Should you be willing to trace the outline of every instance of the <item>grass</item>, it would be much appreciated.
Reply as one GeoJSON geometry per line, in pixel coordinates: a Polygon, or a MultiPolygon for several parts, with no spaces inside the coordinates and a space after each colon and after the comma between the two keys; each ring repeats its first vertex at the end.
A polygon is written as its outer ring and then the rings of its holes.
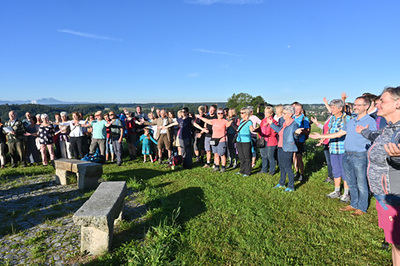
{"type": "Polygon", "coordinates": [[[381,250],[381,242],[384,233],[378,226],[375,202],[371,199],[368,214],[360,217],[351,217],[349,213],[342,213],[337,210],[345,205],[334,199],[330,199],[324,196],[333,190],[333,186],[322,182],[328,176],[321,148],[315,148],[313,140],[308,140],[305,158],[306,174],[310,179],[304,184],[296,183],[296,191],[292,193],[285,193],[281,190],[272,188],[278,183],[279,175],[271,176],[256,174],[260,169],[260,161],[249,178],[236,175],[234,170],[230,170],[225,173],[212,173],[210,169],[202,169],[198,163],[192,170],[177,169],[171,170],[163,165],[144,163],[140,160],[125,162],[120,168],[114,164],[106,164],[103,168],[103,179],[107,181],[126,180],[129,189],[136,192],[136,202],[146,205],[147,213],[140,219],[124,221],[116,227],[112,252],[96,258],[87,263],[93,265],[163,265],[167,264],[210,265],[248,264],[253,265],[286,264],[307,265],[335,264],[364,265],[391,265],[391,250],[381,250]]]}

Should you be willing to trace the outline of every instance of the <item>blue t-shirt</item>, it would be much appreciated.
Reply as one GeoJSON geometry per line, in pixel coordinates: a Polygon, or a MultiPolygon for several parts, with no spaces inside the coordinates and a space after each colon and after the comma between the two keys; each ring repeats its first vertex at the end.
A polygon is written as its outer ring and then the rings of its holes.
{"type": "Polygon", "coordinates": [[[373,131],[377,130],[376,123],[374,119],[370,115],[366,115],[357,121],[357,117],[353,118],[349,121],[343,126],[342,130],[346,131],[346,137],[344,141],[344,147],[346,152],[365,152],[370,148],[371,142],[360,134],[356,132],[356,127],[359,125],[365,127],[369,124],[369,129],[373,131]]]}
{"type": "MultiPolygon", "coordinates": [[[[305,117],[304,114],[302,114],[298,117],[297,117],[294,115],[293,117],[296,123],[298,124],[299,128],[309,129],[310,127],[309,121],[308,117],[305,117]]],[[[307,137],[303,134],[300,134],[298,140],[295,140],[302,143],[303,142],[305,142],[305,137],[307,137]]]]}
{"type": "Polygon", "coordinates": [[[251,135],[250,126],[252,126],[252,122],[249,120],[245,121],[241,120],[238,130],[240,129],[237,136],[237,142],[246,143],[251,142],[251,135]]]}
{"type": "Polygon", "coordinates": [[[90,122],[93,129],[92,134],[93,138],[98,139],[106,139],[106,126],[107,122],[104,120],[99,121],[95,120],[90,122]]]}

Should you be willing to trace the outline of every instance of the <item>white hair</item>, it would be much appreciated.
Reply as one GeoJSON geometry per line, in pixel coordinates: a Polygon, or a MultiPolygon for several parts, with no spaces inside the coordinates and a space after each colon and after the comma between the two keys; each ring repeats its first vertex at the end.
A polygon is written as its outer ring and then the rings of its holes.
{"type": "Polygon", "coordinates": [[[47,118],[48,119],[49,118],[47,114],[42,114],[41,113],[40,118],[43,120],[47,118]]]}

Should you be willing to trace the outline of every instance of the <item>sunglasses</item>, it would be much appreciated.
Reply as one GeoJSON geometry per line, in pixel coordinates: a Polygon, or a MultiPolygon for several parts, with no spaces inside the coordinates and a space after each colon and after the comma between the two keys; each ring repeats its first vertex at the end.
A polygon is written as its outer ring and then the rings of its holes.
{"type": "Polygon", "coordinates": [[[223,112],[219,112],[216,114],[223,114],[223,112]]]}

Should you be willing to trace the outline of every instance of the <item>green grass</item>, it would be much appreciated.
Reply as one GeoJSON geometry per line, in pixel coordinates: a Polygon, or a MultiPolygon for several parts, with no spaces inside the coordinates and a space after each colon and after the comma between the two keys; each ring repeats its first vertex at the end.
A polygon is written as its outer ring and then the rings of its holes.
{"type": "Polygon", "coordinates": [[[372,200],[367,215],[352,218],[349,213],[340,213],[339,208],[345,205],[334,199],[330,199],[324,196],[333,190],[333,186],[322,182],[328,176],[321,148],[315,148],[313,140],[307,140],[306,171],[309,181],[304,184],[296,183],[296,191],[292,193],[285,193],[281,190],[272,188],[278,183],[279,173],[272,177],[258,174],[260,163],[259,161],[251,176],[246,178],[235,174],[235,170],[230,170],[225,173],[212,173],[210,169],[203,169],[197,163],[192,170],[177,169],[171,170],[163,165],[144,163],[139,159],[133,162],[125,162],[120,168],[114,164],[106,164],[103,168],[103,179],[109,181],[123,180],[127,182],[128,188],[137,192],[136,201],[146,205],[147,212],[141,220],[132,220],[128,217],[116,227],[112,252],[99,257],[88,263],[94,265],[171,265],[227,265],[231,264],[262,265],[323,265],[327,264],[370,265],[391,265],[391,251],[380,249],[383,232],[378,226],[374,200],[372,200]]]}

